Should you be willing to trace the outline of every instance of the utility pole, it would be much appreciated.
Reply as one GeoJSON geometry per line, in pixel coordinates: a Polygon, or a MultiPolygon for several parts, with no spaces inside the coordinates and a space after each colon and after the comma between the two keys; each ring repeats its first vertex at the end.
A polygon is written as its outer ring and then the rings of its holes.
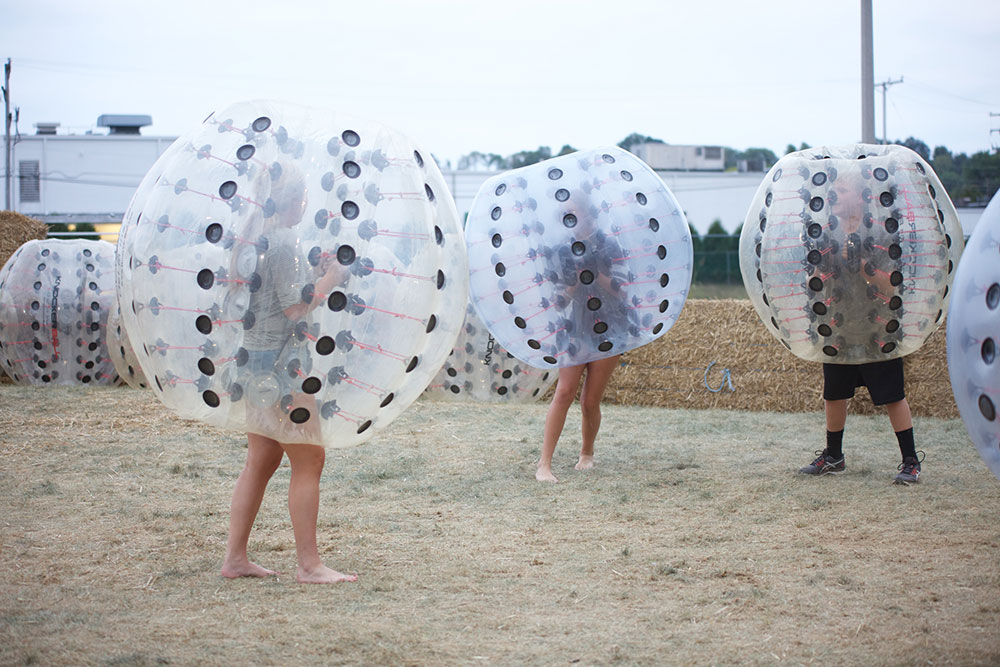
{"type": "Polygon", "coordinates": [[[4,117],[5,123],[5,210],[11,210],[12,206],[12,168],[11,137],[10,133],[12,117],[10,111],[10,83],[11,61],[9,57],[4,66],[4,85],[2,89],[5,107],[4,117]]]}
{"type": "Polygon", "coordinates": [[[872,11],[872,0],[861,0],[861,49],[862,135],[861,139],[862,143],[875,144],[874,113],[873,34],[872,11]]]}
{"type": "MultiPolygon", "coordinates": [[[[993,150],[1000,150],[1000,145],[994,144],[992,142],[992,134],[996,133],[1000,134],[1000,128],[993,128],[991,127],[990,131],[991,143],[993,150]]],[[[996,112],[990,112],[989,115],[991,119],[993,118],[1000,117],[1000,113],[996,112]]],[[[991,121],[992,126],[993,121],[991,121]]]]}
{"type": "Polygon", "coordinates": [[[875,84],[875,87],[882,87],[883,116],[883,144],[887,144],[886,119],[886,91],[889,86],[904,82],[902,75],[899,80],[890,80],[892,79],[875,84]]]}

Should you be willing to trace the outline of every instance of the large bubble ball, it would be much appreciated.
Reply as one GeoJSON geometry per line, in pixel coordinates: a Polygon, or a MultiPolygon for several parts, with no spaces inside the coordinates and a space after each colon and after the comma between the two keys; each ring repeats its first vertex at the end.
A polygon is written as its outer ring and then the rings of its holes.
{"type": "Polygon", "coordinates": [[[739,254],[744,285],[765,327],[798,357],[806,360],[842,364],[875,362],[903,356],[916,351],[943,320],[955,267],[964,245],[958,216],[945,190],[927,162],[905,146],[860,144],[842,147],[820,147],[787,154],[772,167],[757,190],[741,232],[739,254]]]}
{"type": "Polygon", "coordinates": [[[107,342],[108,352],[115,369],[121,379],[132,388],[141,389],[148,389],[148,383],[121,320],[121,310],[117,299],[115,299],[109,314],[107,326],[107,342]]]}
{"type": "Polygon", "coordinates": [[[468,284],[467,260],[455,205],[431,154],[401,134],[372,121],[271,101],[241,102],[213,115],[170,147],[150,170],[127,210],[119,243],[118,281],[123,323],[150,386],[165,404],[184,416],[281,440],[340,447],[358,444],[389,423],[421,394],[452,348],[463,320],[468,284]]]}
{"type": "Polygon", "coordinates": [[[689,289],[692,270],[692,244],[687,221],[675,198],[655,172],[632,154],[612,146],[565,155],[491,177],[481,187],[470,209],[466,233],[471,273],[470,288],[475,309],[497,341],[518,359],[540,368],[568,367],[610,357],[651,342],[671,328],[681,311],[689,289]]]}
{"type": "Polygon", "coordinates": [[[467,308],[465,322],[453,349],[436,377],[432,380],[425,393],[428,398],[461,402],[470,401],[502,403],[525,402],[539,399],[557,379],[558,371],[535,368],[519,360],[496,341],[483,323],[470,302],[467,308]]]}
{"type": "Polygon", "coordinates": [[[1000,479],[1000,354],[1000,192],[993,198],[976,225],[956,274],[947,323],[947,353],[951,385],[958,408],[970,436],[983,460],[995,476],[1000,479]]]}
{"type": "Polygon", "coordinates": [[[112,384],[118,381],[106,344],[106,324],[114,300],[115,280],[115,247],[106,241],[45,239],[29,241],[16,250],[0,271],[0,363],[8,375],[19,385],[41,385],[112,384]]]}

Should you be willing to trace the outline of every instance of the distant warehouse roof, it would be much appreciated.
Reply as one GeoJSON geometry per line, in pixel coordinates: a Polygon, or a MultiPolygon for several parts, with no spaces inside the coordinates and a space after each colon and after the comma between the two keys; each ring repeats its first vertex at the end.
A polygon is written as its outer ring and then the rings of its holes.
{"type": "Polygon", "coordinates": [[[133,115],[111,114],[103,114],[98,117],[97,125],[101,127],[106,127],[110,128],[109,134],[116,135],[116,134],[135,135],[140,134],[140,128],[151,125],[152,121],[151,115],[133,115]]]}

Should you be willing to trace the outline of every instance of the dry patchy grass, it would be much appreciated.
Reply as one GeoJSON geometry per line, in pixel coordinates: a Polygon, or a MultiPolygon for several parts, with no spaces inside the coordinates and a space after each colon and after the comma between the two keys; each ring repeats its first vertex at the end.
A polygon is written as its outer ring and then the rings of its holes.
{"type": "Polygon", "coordinates": [[[847,432],[848,473],[837,478],[801,478],[792,472],[808,461],[824,434],[820,415],[671,410],[607,406],[595,471],[573,472],[580,416],[573,410],[555,462],[560,485],[539,485],[532,477],[546,406],[472,406],[419,402],[372,442],[352,450],[329,450],[320,515],[320,548],[329,565],[361,574],[358,583],[319,588],[294,583],[294,547],[285,502],[288,466],[276,473],[250,543],[254,558],[289,573],[273,579],[228,581],[219,577],[231,489],[246,450],[241,436],[174,418],[147,392],[119,389],[24,388],[0,386],[0,664],[549,664],[916,663],[1000,663],[1000,486],[978,458],[959,420],[917,420],[917,443],[928,452],[923,483],[909,488],[890,485],[898,454],[886,417],[852,417],[847,432]]]}

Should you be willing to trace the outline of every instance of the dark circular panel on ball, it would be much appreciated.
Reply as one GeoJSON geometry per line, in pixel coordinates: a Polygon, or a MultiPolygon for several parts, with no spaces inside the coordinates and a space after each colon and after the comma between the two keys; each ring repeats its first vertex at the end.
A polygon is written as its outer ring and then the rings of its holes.
{"type": "Polygon", "coordinates": [[[996,358],[996,343],[992,337],[986,337],[981,346],[981,357],[984,362],[989,365],[993,364],[996,358]]]}
{"type": "Polygon", "coordinates": [[[343,171],[345,175],[349,178],[354,179],[358,177],[361,173],[361,169],[359,165],[355,162],[351,161],[345,161],[343,165],[343,171]]]}
{"type": "Polygon", "coordinates": [[[263,132],[267,130],[271,125],[271,119],[265,116],[257,117],[251,124],[252,129],[256,132],[263,132]]]}
{"type": "Polygon", "coordinates": [[[342,292],[336,291],[329,296],[327,304],[330,310],[336,312],[342,311],[347,305],[347,296],[342,292]]]}
{"type": "Polygon", "coordinates": [[[344,143],[349,146],[354,147],[358,146],[360,143],[360,137],[358,133],[352,130],[348,129],[342,133],[341,137],[344,143]]]}
{"type": "Polygon", "coordinates": [[[238,187],[234,181],[225,181],[219,188],[219,196],[225,200],[231,199],[236,194],[238,187]]]}
{"type": "Polygon", "coordinates": [[[337,259],[340,264],[345,265],[350,265],[356,260],[356,253],[352,246],[346,245],[341,245],[337,251],[337,259]]]}
{"type": "Polygon", "coordinates": [[[197,275],[197,284],[204,289],[209,289],[213,286],[215,279],[215,275],[211,270],[206,268],[201,270],[197,275]]]}
{"type": "Polygon", "coordinates": [[[341,207],[341,213],[346,220],[353,220],[358,217],[360,209],[356,203],[352,201],[345,201],[341,207]]]}
{"type": "Polygon", "coordinates": [[[1000,284],[994,283],[987,289],[986,296],[986,305],[991,310],[995,310],[1000,303],[1000,284]]]}
{"type": "Polygon", "coordinates": [[[978,406],[983,417],[990,421],[994,421],[996,418],[996,409],[994,403],[987,395],[983,394],[978,398],[978,406]]]}
{"type": "Polygon", "coordinates": [[[223,227],[218,223],[212,223],[206,228],[205,235],[206,239],[211,243],[217,243],[223,237],[223,227]]]}
{"type": "Polygon", "coordinates": [[[317,353],[324,356],[332,353],[335,348],[335,342],[333,338],[329,336],[323,336],[316,341],[316,349],[317,353]]]}

